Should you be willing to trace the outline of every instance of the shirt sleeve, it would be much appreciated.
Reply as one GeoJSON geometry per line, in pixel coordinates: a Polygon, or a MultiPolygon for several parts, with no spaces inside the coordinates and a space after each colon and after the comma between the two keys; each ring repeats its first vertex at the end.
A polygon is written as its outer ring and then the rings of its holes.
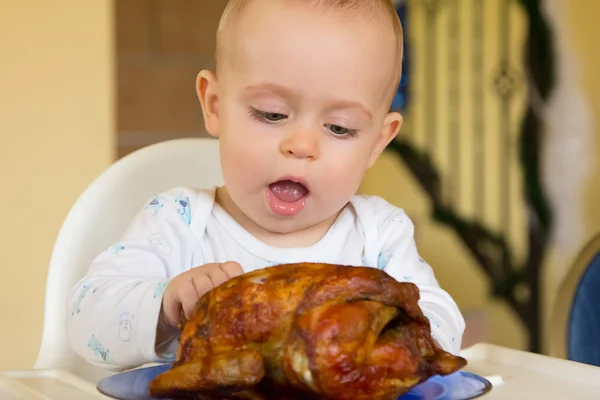
{"type": "Polygon", "coordinates": [[[381,218],[377,236],[378,250],[377,267],[385,271],[398,281],[415,283],[420,289],[420,299],[419,304],[423,312],[430,322],[432,336],[443,349],[453,354],[458,354],[461,348],[462,338],[465,327],[465,321],[457,305],[451,296],[439,286],[431,266],[419,255],[414,238],[414,225],[404,211],[388,204],[384,210],[377,210],[381,218]]]}
{"type": "Polygon", "coordinates": [[[120,240],[95,258],[87,274],[72,289],[67,298],[67,334],[73,350],[91,364],[110,370],[119,370],[139,366],[146,363],[172,360],[177,346],[176,340],[172,339],[162,347],[155,344],[157,324],[164,290],[171,278],[193,267],[194,252],[198,249],[199,241],[190,226],[193,216],[196,194],[188,189],[174,189],[150,199],[133,220],[120,240]]]}

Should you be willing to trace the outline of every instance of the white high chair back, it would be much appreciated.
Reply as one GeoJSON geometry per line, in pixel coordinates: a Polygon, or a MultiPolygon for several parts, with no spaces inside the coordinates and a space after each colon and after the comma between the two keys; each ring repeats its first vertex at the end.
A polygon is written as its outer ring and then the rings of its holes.
{"type": "Polygon", "coordinates": [[[86,274],[94,258],[112,243],[117,241],[134,216],[142,209],[144,202],[156,194],[177,186],[198,187],[211,187],[223,184],[217,140],[205,138],[171,140],[152,145],[132,153],[116,162],[104,172],[81,194],[63,223],[54,246],[48,273],[45,302],[44,322],[41,347],[34,369],[62,369],[94,382],[112,373],[90,365],[72,351],[67,340],[66,327],[66,297],[76,282],[86,274]]]}

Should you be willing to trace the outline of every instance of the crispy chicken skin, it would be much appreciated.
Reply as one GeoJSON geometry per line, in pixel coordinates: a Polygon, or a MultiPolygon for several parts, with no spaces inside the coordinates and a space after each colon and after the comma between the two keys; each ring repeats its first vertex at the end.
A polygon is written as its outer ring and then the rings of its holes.
{"type": "Polygon", "coordinates": [[[441,350],[431,337],[429,322],[418,305],[419,291],[415,284],[398,282],[386,273],[375,268],[303,263],[283,265],[250,272],[226,282],[201,297],[191,318],[183,324],[177,357],[172,369],[160,375],[150,383],[149,392],[154,397],[164,398],[268,400],[278,399],[394,400],[431,376],[452,374],[466,365],[466,360],[441,350]]]}

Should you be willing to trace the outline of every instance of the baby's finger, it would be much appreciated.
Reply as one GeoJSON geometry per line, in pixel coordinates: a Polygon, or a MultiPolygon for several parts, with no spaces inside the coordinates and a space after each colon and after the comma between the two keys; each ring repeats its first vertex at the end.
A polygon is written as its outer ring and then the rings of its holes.
{"type": "MultiPolygon", "coordinates": [[[[179,295],[181,303],[181,306],[184,312],[186,319],[189,319],[199,298],[199,296],[193,279],[189,279],[182,283],[179,290],[179,295]]],[[[175,318],[179,319],[179,313],[175,318]]]]}
{"type": "Polygon", "coordinates": [[[229,279],[244,274],[244,271],[239,263],[235,262],[224,262],[226,263],[219,264],[219,269],[221,269],[229,279]]]}
{"type": "Polygon", "coordinates": [[[201,296],[213,288],[212,282],[205,272],[204,274],[198,274],[191,276],[189,281],[193,287],[194,294],[189,296],[186,300],[182,299],[182,303],[184,310],[186,318],[190,318],[192,314],[196,304],[201,296]]]}
{"type": "Polygon", "coordinates": [[[214,287],[213,283],[208,275],[209,269],[201,274],[196,274],[190,278],[192,283],[193,283],[198,299],[203,295],[214,287]]]}
{"type": "Polygon", "coordinates": [[[181,306],[179,299],[175,298],[171,292],[165,292],[165,295],[163,299],[163,305],[162,303],[164,321],[170,326],[174,328],[178,326],[181,306]]]}
{"type": "Polygon", "coordinates": [[[213,288],[216,287],[229,280],[230,278],[222,268],[220,268],[220,263],[213,268],[207,269],[206,274],[210,280],[212,284],[213,288]]]}

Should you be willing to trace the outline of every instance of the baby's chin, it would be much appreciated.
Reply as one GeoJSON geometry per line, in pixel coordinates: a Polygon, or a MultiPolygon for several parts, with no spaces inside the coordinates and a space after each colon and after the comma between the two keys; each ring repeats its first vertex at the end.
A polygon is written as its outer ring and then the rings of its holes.
{"type": "MultiPolygon", "coordinates": [[[[266,232],[282,235],[296,233],[302,231],[308,230],[316,225],[318,225],[323,221],[319,218],[311,217],[308,214],[310,210],[303,210],[300,214],[293,216],[283,216],[276,214],[269,210],[267,212],[252,218],[253,222],[266,232]]],[[[252,214],[251,209],[247,213],[252,214]]]]}
{"type": "Polygon", "coordinates": [[[339,211],[332,214],[323,215],[314,213],[314,211],[307,208],[297,215],[292,217],[284,217],[274,214],[269,215],[265,218],[258,218],[256,222],[263,229],[267,232],[278,235],[288,235],[294,240],[298,240],[299,244],[289,246],[292,247],[306,247],[316,243],[326,234],[337,218],[339,211]]]}
{"type": "Polygon", "coordinates": [[[275,213],[267,207],[266,209],[262,208],[259,212],[254,208],[246,208],[242,206],[241,210],[250,221],[261,231],[267,235],[289,235],[302,243],[298,245],[292,245],[289,247],[303,247],[307,246],[306,240],[304,234],[308,237],[320,236],[317,231],[322,231],[323,235],[326,233],[334,219],[329,216],[319,216],[312,213],[309,207],[308,207],[298,214],[294,216],[282,216],[275,213]]]}
{"type": "Polygon", "coordinates": [[[306,223],[306,221],[298,221],[302,218],[294,217],[289,217],[292,219],[288,219],[281,221],[268,221],[263,224],[262,228],[271,233],[283,235],[287,235],[304,231],[306,231],[318,224],[314,224],[306,223]]]}

